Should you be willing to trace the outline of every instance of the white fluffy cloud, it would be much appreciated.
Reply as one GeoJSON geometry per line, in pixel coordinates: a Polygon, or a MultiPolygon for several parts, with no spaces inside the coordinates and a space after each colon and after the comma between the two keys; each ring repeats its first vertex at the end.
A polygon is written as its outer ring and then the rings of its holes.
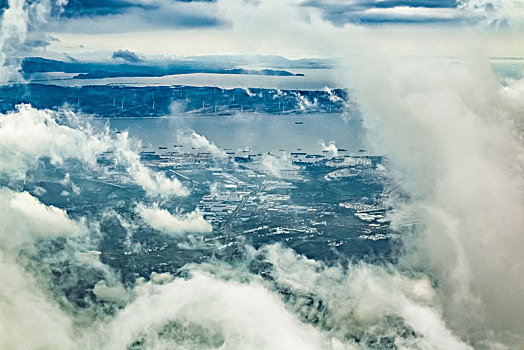
{"type": "Polygon", "coordinates": [[[19,176],[23,175],[28,168],[35,166],[40,158],[45,157],[49,158],[53,164],[60,164],[70,158],[77,158],[88,166],[95,167],[97,154],[107,150],[110,146],[105,137],[98,138],[92,137],[89,133],[57,123],[55,112],[34,109],[28,105],[20,105],[17,111],[0,116],[0,146],[2,162],[0,164],[0,172],[17,172],[19,176]]]}
{"type": "MultiPolygon", "coordinates": [[[[327,267],[319,261],[308,259],[278,245],[266,247],[268,259],[275,268],[273,276],[278,282],[290,287],[297,293],[314,290],[317,297],[329,306],[332,312],[326,321],[334,325],[333,334],[338,331],[356,334],[363,331],[391,332],[381,328],[393,325],[379,325],[382,318],[394,315],[398,316],[421,337],[415,338],[396,338],[395,343],[399,348],[458,349],[473,349],[456,335],[446,324],[445,318],[436,306],[438,302],[436,290],[432,286],[430,280],[424,275],[407,277],[394,270],[365,264],[353,265],[348,271],[338,266],[327,267]]],[[[352,346],[347,343],[343,346],[352,346]]]]}
{"type": "Polygon", "coordinates": [[[44,157],[49,158],[52,163],[59,165],[70,159],[78,159],[87,167],[93,168],[97,167],[97,158],[102,152],[112,151],[116,161],[125,166],[130,177],[149,194],[168,196],[174,195],[181,196],[189,195],[189,191],[175,178],[168,178],[165,174],[151,170],[142,164],[139,156],[133,147],[127,133],[122,133],[114,137],[106,130],[97,134],[86,125],[71,126],[56,122],[58,116],[67,118],[74,125],[76,116],[71,112],[65,112],[59,113],[46,110],[38,110],[26,105],[20,105],[17,111],[4,115],[0,115],[0,173],[18,178],[23,178],[27,170],[37,165],[40,159],[44,157]]]}
{"type": "Polygon", "coordinates": [[[331,157],[337,157],[338,155],[338,149],[335,143],[335,141],[331,141],[327,144],[322,140],[321,139],[320,144],[322,151],[328,151],[331,153],[331,157]]]}
{"type": "Polygon", "coordinates": [[[212,227],[203,217],[200,213],[196,211],[181,215],[175,216],[165,209],[162,209],[157,206],[148,207],[140,203],[137,207],[137,211],[147,224],[148,223],[152,228],[160,231],[165,234],[172,235],[180,235],[184,233],[203,233],[212,231],[212,227]]]}
{"type": "MultiPolygon", "coordinates": [[[[196,271],[190,280],[178,279],[168,284],[158,285],[148,283],[135,289],[138,295],[136,300],[121,311],[111,323],[109,329],[109,348],[120,348],[129,345],[141,334],[152,348],[172,347],[175,341],[159,337],[158,332],[161,328],[177,322],[189,332],[193,332],[193,347],[218,347],[226,349],[321,349],[325,344],[319,331],[311,326],[301,323],[298,318],[287,310],[281,300],[258,283],[240,283],[232,281],[224,281],[196,271]]],[[[184,339],[180,339],[179,346],[183,346],[184,339]]]]}
{"type": "Polygon", "coordinates": [[[8,246],[3,248],[14,249],[18,248],[21,243],[32,242],[35,238],[44,237],[74,236],[79,234],[85,230],[81,224],[74,221],[69,218],[66,212],[53,206],[47,206],[42,203],[36,198],[26,192],[15,192],[8,189],[4,188],[0,190],[0,222],[2,223],[0,227],[0,237],[2,244],[8,246]]]}
{"type": "Polygon", "coordinates": [[[72,321],[59,307],[42,288],[33,277],[6,257],[0,252],[0,274],[2,278],[0,285],[0,339],[0,349],[11,349],[22,348],[27,349],[50,348],[62,350],[77,349],[78,347],[74,336],[72,321]]]}
{"type": "Polygon", "coordinates": [[[261,168],[262,170],[270,173],[271,175],[279,177],[284,177],[284,171],[289,170],[296,170],[299,168],[291,163],[293,162],[286,152],[282,152],[278,155],[264,154],[260,162],[261,168]]]}
{"type": "Polygon", "coordinates": [[[210,141],[204,136],[199,134],[192,130],[180,130],[177,134],[177,142],[181,144],[186,145],[193,147],[201,152],[209,152],[215,157],[223,158],[227,157],[227,155],[224,150],[223,150],[210,141]]]}
{"type": "Polygon", "coordinates": [[[423,223],[417,235],[406,241],[408,255],[402,260],[406,265],[424,271],[439,281],[441,298],[447,316],[467,335],[485,327],[524,334],[524,321],[522,312],[515,312],[524,302],[524,289],[522,253],[518,248],[524,244],[522,229],[524,225],[524,189],[522,177],[524,147],[518,127],[521,113],[523,91],[516,82],[502,87],[488,65],[466,60],[458,64],[432,60],[369,56],[352,75],[362,104],[370,137],[389,157],[395,167],[394,178],[412,197],[412,201],[393,217],[393,225],[398,229],[407,222],[419,221],[423,223]],[[382,84],[383,88],[377,89],[377,84],[382,84]]]}

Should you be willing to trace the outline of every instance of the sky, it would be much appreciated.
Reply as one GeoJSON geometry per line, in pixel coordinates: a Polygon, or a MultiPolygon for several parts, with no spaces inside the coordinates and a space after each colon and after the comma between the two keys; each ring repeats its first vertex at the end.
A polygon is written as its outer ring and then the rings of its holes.
{"type": "MultiPolygon", "coordinates": [[[[489,56],[524,56],[524,44],[521,19],[524,12],[524,2],[520,0],[320,0],[292,0],[288,1],[264,0],[219,0],[215,1],[165,0],[46,0],[32,2],[28,5],[19,0],[11,0],[10,4],[20,6],[27,12],[28,22],[26,46],[44,56],[53,52],[95,58],[97,52],[125,50],[145,55],[175,55],[184,56],[218,54],[264,54],[281,55],[289,58],[337,55],[347,55],[347,51],[325,47],[326,38],[318,34],[328,32],[338,37],[347,38],[348,46],[355,46],[356,41],[369,40],[390,46],[392,50],[403,50],[407,39],[410,50],[430,39],[438,50],[442,40],[446,41],[446,50],[441,51],[441,55],[451,55],[460,42],[456,40],[456,35],[478,38],[481,30],[489,56]],[[361,28],[366,30],[365,39],[361,38],[361,28]]],[[[9,6],[8,0],[2,0],[0,6],[3,10],[9,6]]],[[[358,53],[359,48],[357,44],[351,53],[358,53]]],[[[408,50],[405,54],[419,54],[408,50]]]]}

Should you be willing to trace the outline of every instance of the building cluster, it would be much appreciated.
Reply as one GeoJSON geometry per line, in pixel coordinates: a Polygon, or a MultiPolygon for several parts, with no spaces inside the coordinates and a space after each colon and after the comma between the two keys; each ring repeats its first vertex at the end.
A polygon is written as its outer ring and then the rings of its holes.
{"type": "MultiPolygon", "coordinates": [[[[215,157],[210,153],[201,152],[190,150],[186,153],[182,147],[176,147],[175,152],[163,148],[158,151],[143,151],[142,157],[146,164],[163,169],[191,185],[202,190],[194,192],[200,197],[195,198],[196,207],[204,217],[214,228],[212,240],[241,235],[248,236],[254,239],[278,239],[287,240],[317,236],[321,236],[331,231],[343,230],[356,225],[361,235],[353,238],[378,240],[396,237],[388,235],[389,220],[386,215],[387,211],[383,204],[383,193],[375,193],[373,198],[380,198],[369,203],[369,193],[358,193],[355,200],[345,200],[343,193],[362,191],[360,183],[381,182],[380,172],[375,170],[382,159],[376,157],[359,154],[334,157],[313,157],[305,152],[295,157],[293,163],[297,165],[296,169],[277,177],[261,168],[259,158],[255,153],[249,162],[239,163],[235,161],[236,151],[226,157],[215,157]]],[[[330,246],[337,247],[344,244],[344,240],[329,239],[330,246]]]]}

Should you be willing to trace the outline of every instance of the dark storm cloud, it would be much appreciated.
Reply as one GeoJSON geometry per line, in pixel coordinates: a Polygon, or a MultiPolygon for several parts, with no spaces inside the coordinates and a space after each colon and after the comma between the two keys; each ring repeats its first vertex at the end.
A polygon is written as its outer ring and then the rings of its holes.
{"type": "Polygon", "coordinates": [[[131,8],[138,8],[147,9],[149,6],[122,0],[111,0],[107,1],[103,0],[70,0],[65,7],[63,15],[67,17],[96,16],[100,16],[116,14],[120,14],[131,8]]]}
{"type": "MultiPolygon", "coordinates": [[[[199,1],[191,0],[178,0],[154,1],[145,2],[147,1],[119,0],[69,0],[64,9],[63,16],[70,17],[95,16],[100,16],[122,14],[132,9],[149,10],[153,10],[161,8],[163,3],[167,4],[181,2],[181,3],[200,2],[213,2],[210,0],[203,0],[199,1]]],[[[1,1],[8,1],[6,0],[0,0],[1,1]]]]}
{"type": "Polygon", "coordinates": [[[121,59],[128,62],[133,63],[137,63],[141,61],[140,57],[134,52],[133,52],[129,50],[119,50],[114,52],[113,51],[112,58],[115,59],[121,59]]]}
{"type": "Polygon", "coordinates": [[[99,0],[70,0],[58,18],[48,26],[50,31],[78,33],[108,33],[161,30],[217,26],[221,24],[216,16],[215,3],[211,1],[201,1],[151,0],[147,1],[131,0],[111,0],[107,1],[99,0]]]}
{"type": "Polygon", "coordinates": [[[218,21],[213,17],[211,13],[204,11],[204,7],[197,4],[202,3],[207,3],[214,2],[207,0],[200,1],[188,0],[156,0],[150,1],[124,0],[70,0],[64,10],[63,17],[72,18],[79,18],[84,17],[96,20],[97,17],[114,16],[124,17],[128,16],[132,17],[136,16],[143,20],[142,25],[154,27],[197,27],[217,25],[218,21]],[[184,7],[187,11],[180,11],[184,7]]]}
{"type": "Polygon", "coordinates": [[[306,0],[301,6],[319,9],[322,13],[325,19],[337,25],[343,25],[347,23],[365,23],[370,24],[393,23],[422,23],[451,22],[462,23],[473,20],[467,14],[461,11],[459,7],[459,3],[455,0],[384,0],[380,1],[374,0],[352,0],[346,1],[324,0],[306,0]]]}
{"type": "MultiPolygon", "coordinates": [[[[50,14],[46,28],[38,28],[58,32],[95,33],[108,32],[122,32],[148,30],[208,27],[220,25],[214,9],[214,1],[210,0],[150,0],[146,1],[138,0],[69,0],[64,6],[62,1],[51,0],[48,7],[50,14]]],[[[0,0],[0,16],[8,6],[8,0],[0,0]]]]}
{"type": "MultiPolygon", "coordinates": [[[[105,33],[162,30],[221,26],[223,24],[217,16],[215,0],[69,0],[64,7],[53,4],[59,1],[51,1],[51,14],[53,19],[49,24],[48,30],[58,32],[85,33],[105,33]]],[[[304,0],[299,6],[320,10],[325,20],[340,26],[348,23],[359,24],[407,23],[470,23],[483,18],[474,18],[467,12],[459,8],[468,1],[446,0],[304,0]]],[[[7,7],[7,0],[0,0],[0,9],[7,7]]],[[[491,2],[486,2],[487,10],[491,2]]]]}

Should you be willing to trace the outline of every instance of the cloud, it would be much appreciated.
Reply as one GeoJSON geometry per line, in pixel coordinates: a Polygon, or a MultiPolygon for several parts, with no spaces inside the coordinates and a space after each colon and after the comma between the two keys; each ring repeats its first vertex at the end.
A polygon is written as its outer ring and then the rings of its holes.
{"type": "Polygon", "coordinates": [[[322,140],[321,139],[320,144],[322,151],[328,151],[331,153],[331,157],[337,157],[338,155],[338,149],[335,143],[335,141],[331,141],[326,145],[324,141],[322,140]]]}
{"type": "Polygon", "coordinates": [[[177,236],[186,233],[207,233],[212,231],[212,227],[203,217],[199,212],[193,212],[177,216],[175,216],[167,211],[166,209],[162,209],[157,206],[147,207],[143,204],[139,204],[136,209],[138,213],[146,222],[149,225],[153,228],[160,231],[165,234],[177,236]]]}
{"type": "Polygon", "coordinates": [[[2,187],[0,190],[0,220],[2,224],[0,231],[0,238],[5,249],[19,249],[24,243],[31,243],[35,240],[42,237],[47,238],[52,238],[62,236],[67,236],[74,237],[85,231],[83,225],[72,220],[68,216],[65,211],[53,206],[46,206],[37,199],[27,192],[16,192],[2,187]]]}
{"type": "Polygon", "coordinates": [[[54,302],[34,277],[22,268],[11,262],[0,251],[0,273],[2,277],[2,282],[0,286],[0,327],[2,331],[0,335],[0,347],[4,349],[23,348],[29,349],[44,348],[50,348],[67,350],[78,348],[73,336],[73,325],[70,318],[60,309],[58,303],[54,302]],[[30,338],[26,334],[31,334],[30,338]]]}
{"type": "Polygon", "coordinates": [[[191,347],[203,348],[216,347],[251,349],[320,349],[324,344],[320,332],[314,327],[301,323],[298,318],[287,310],[281,300],[258,283],[241,283],[234,281],[225,281],[201,272],[195,271],[187,281],[179,278],[170,283],[159,285],[148,283],[136,288],[137,299],[119,312],[109,325],[108,348],[119,348],[132,343],[139,337],[151,348],[161,347],[184,346],[190,341],[191,347]],[[158,336],[162,329],[178,332],[182,326],[186,331],[186,336],[168,339],[158,336]],[[140,310],[149,310],[145,314],[140,310]]]}
{"type": "Polygon", "coordinates": [[[132,300],[132,294],[128,291],[120,284],[113,286],[108,286],[105,281],[99,281],[93,289],[93,292],[99,300],[107,302],[112,302],[122,306],[125,306],[128,302],[132,300]]]}
{"type": "Polygon", "coordinates": [[[264,154],[260,162],[261,168],[262,170],[267,172],[274,176],[279,177],[285,177],[285,171],[293,170],[297,170],[299,168],[293,164],[291,159],[286,152],[279,152],[281,153],[277,156],[269,154],[264,154]]]}
{"type": "Polygon", "coordinates": [[[317,109],[318,107],[318,102],[316,98],[315,98],[311,101],[305,96],[301,95],[300,93],[296,92],[294,94],[297,100],[297,103],[300,110],[305,112],[306,111],[313,111],[317,109]]]}
{"type": "Polygon", "coordinates": [[[69,0],[64,9],[63,16],[66,17],[99,16],[103,16],[111,14],[120,14],[131,8],[142,8],[146,9],[149,8],[148,2],[144,2],[141,4],[134,1],[118,0],[95,1],[83,0],[69,0]]]}
{"type": "Polygon", "coordinates": [[[42,281],[41,276],[35,278],[27,258],[20,258],[19,252],[24,251],[26,256],[34,251],[35,243],[59,237],[74,238],[88,231],[82,222],[71,220],[65,211],[53,206],[47,206],[27,192],[16,192],[4,187],[0,191],[0,273],[2,280],[0,287],[0,348],[8,349],[20,347],[25,348],[43,348],[50,347],[58,349],[73,349],[77,347],[73,337],[73,325],[69,316],[61,310],[58,304],[52,297],[42,281]],[[27,337],[28,332],[32,333],[32,337],[27,337]]]}
{"type": "MultiPolygon", "coordinates": [[[[186,265],[184,278],[152,277],[152,283],[137,279],[134,287],[121,288],[110,283],[95,284],[94,294],[108,303],[79,311],[61,297],[62,309],[41,282],[47,275],[33,277],[25,258],[12,248],[24,243],[74,234],[79,222],[71,220],[63,210],[44,204],[25,192],[2,189],[0,193],[0,273],[4,277],[0,287],[0,336],[1,348],[81,348],[87,344],[95,348],[126,348],[135,344],[170,349],[175,341],[189,347],[199,340],[205,347],[258,348],[358,348],[384,341],[399,348],[440,348],[453,349],[518,347],[522,341],[522,310],[524,290],[522,257],[523,185],[522,104],[524,100],[523,81],[510,81],[503,87],[477,52],[488,48],[470,42],[472,37],[455,31],[442,33],[381,31],[364,33],[365,41],[354,28],[337,28],[296,7],[298,2],[232,2],[226,13],[238,39],[261,47],[277,42],[289,47],[345,55],[354,69],[336,71],[345,76],[359,99],[368,134],[379,151],[388,153],[393,180],[407,194],[401,203],[393,202],[392,224],[404,237],[404,252],[398,265],[368,265],[328,266],[274,245],[260,249],[246,248],[246,259],[229,266],[216,262],[186,265]],[[264,280],[250,271],[257,261],[267,267],[264,280]],[[475,59],[442,59],[442,51],[475,59]],[[113,301],[120,306],[106,314],[103,308],[113,301]],[[360,49],[358,56],[347,55],[349,46],[360,49]]],[[[123,165],[127,174],[151,194],[188,194],[180,182],[143,166],[126,133],[113,137],[107,132],[98,133],[55,120],[57,113],[21,106],[19,111],[0,116],[0,171],[3,177],[21,178],[45,156],[57,166],[65,166],[68,159],[78,159],[86,168],[97,167],[96,156],[100,151],[114,151],[116,163],[123,165]]],[[[196,213],[179,217],[153,204],[140,219],[165,232],[203,225],[196,213]]],[[[188,143],[210,150],[214,145],[197,133],[187,132],[188,143]]],[[[504,35],[501,41],[518,42],[504,35]]],[[[278,168],[271,157],[267,164],[278,168]]],[[[76,266],[69,258],[66,266],[76,266]]]]}
{"type": "MultiPolygon", "coordinates": [[[[331,312],[326,317],[320,312],[309,317],[318,317],[321,321],[334,325],[334,333],[340,331],[345,332],[349,339],[357,334],[359,339],[369,332],[375,333],[378,338],[383,334],[391,334],[395,332],[396,323],[380,322],[384,318],[398,316],[418,337],[395,337],[395,344],[401,348],[472,349],[449,329],[443,316],[435,306],[437,295],[426,275],[422,275],[409,278],[394,270],[371,265],[359,264],[351,266],[349,270],[345,270],[338,266],[328,267],[319,262],[299,255],[279,245],[272,245],[264,249],[262,254],[274,267],[271,277],[281,286],[293,290],[296,296],[314,289],[313,303],[317,300],[321,300],[331,312]]],[[[294,307],[300,309],[301,305],[299,301],[294,307]]],[[[350,342],[343,345],[351,346],[350,342]]]]}
{"type": "Polygon", "coordinates": [[[119,50],[113,52],[112,57],[114,59],[121,59],[128,62],[133,63],[137,63],[141,61],[140,57],[134,52],[127,50],[119,50]]]}
{"type": "Polygon", "coordinates": [[[0,83],[4,83],[10,81],[24,81],[19,72],[21,57],[34,48],[45,47],[52,41],[57,39],[49,36],[41,27],[50,19],[52,13],[59,13],[68,0],[62,0],[54,1],[44,0],[27,2],[24,0],[9,0],[4,8],[0,18],[0,83]]]}
{"type": "Polygon", "coordinates": [[[81,33],[116,33],[153,31],[194,28],[216,27],[221,25],[214,12],[215,6],[214,2],[202,1],[178,1],[162,0],[136,1],[113,1],[103,2],[71,1],[65,9],[64,14],[48,25],[46,30],[56,32],[81,33]]]}
{"type": "Polygon", "coordinates": [[[171,196],[187,196],[189,192],[178,179],[168,177],[163,173],[154,171],[148,168],[140,161],[140,157],[133,147],[127,133],[121,133],[116,136],[110,134],[108,129],[99,133],[94,132],[88,125],[76,125],[80,121],[74,113],[66,111],[62,113],[35,109],[27,105],[20,105],[16,111],[0,116],[0,147],[2,158],[0,165],[0,174],[13,178],[24,178],[27,171],[36,166],[42,158],[48,158],[52,164],[60,165],[69,159],[78,159],[87,169],[98,169],[97,159],[102,152],[111,151],[116,162],[126,167],[128,175],[150,195],[171,196]],[[57,115],[69,119],[69,126],[64,123],[59,124],[56,120],[57,115]]]}
{"type": "Polygon", "coordinates": [[[173,195],[178,196],[185,196],[189,195],[189,190],[176,178],[169,178],[164,174],[159,172],[155,172],[143,165],[136,154],[132,153],[127,155],[124,159],[124,163],[128,162],[128,171],[132,178],[151,196],[169,196],[173,195]]]}
{"type": "Polygon", "coordinates": [[[179,130],[177,134],[177,141],[178,143],[192,147],[196,149],[200,152],[206,152],[210,153],[215,157],[222,158],[226,158],[227,156],[226,152],[218,147],[212,142],[209,141],[205,136],[197,134],[194,130],[179,130]]]}
{"type": "MultiPolygon", "coordinates": [[[[524,266],[517,248],[523,245],[521,231],[524,210],[522,176],[522,133],[520,84],[501,85],[491,69],[487,57],[497,45],[497,52],[514,53],[519,58],[521,31],[492,34],[481,19],[474,35],[460,27],[452,28],[437,24],[424,28],[398,28],[384,27],[367,30],[349,25],[337,27],[318,20],[314,13],[294,10],[292,2],[280,3],[269,1],[233,6],[225,6],[223,15],[231,21],[233,30],[240,42],[256,42],[258,51],[271,41],[274,48],[313,52],[321,47],[321,51],[346,57],[344,64],[336,73],[345,76],[345,83],[358,101],[370,144],[378,154],[386,154],[392,163],[390,175],[409,197],[408,204],[397,203],[392,227],[405,234],[406,253],[401,260],[400,268],[425,274],[438,285],[436,308],[441,308],[443,323],[453,324],[453,332],[475,344],[493,341],[512,343],[508,338],[488,335],[511,330],[516,340],[524,334],[522,313],[515,312],[523,302],[524,288],[522,280],[524,266]],[[413,228],[414,221],[421,225],[413,228]]],[[[397,4],[384,12],[396,13],[447,12],[447,8],[435,10],[403,8],[397,4]]],[[[496,17],[505,10],[503,5],[496,17]]]]}
{"type": "Polygon", "coordinates": [[[27,11],[24,9],[25,1],[15,1],[4,11],[0,20],[0,82],[3,83],[10,80],[22,80],[16,69],[16,65],[20,62],[14,62],[15,68],[12,67],[14,58],[13,56],[16,52],[17,46],[24,42],[27,35],[28,28],[27,27],[28,16],[27,11]]]}
{"type": "Polygon", "coordinates": [[[379,1],[359,0],[343,1],[321,0],[305,1],[301,6],[319,9],[325,19],[339,26],[349,23],[362,24],[409,24],[440,23],[471,24],[477,22],[481,19],[478,15],[471,11],[467,11],[455,1],[451,0],[432,1],[424,0],[411,1],[403,0],[391,0],[379,1]]]}
{"type": "Polygon", "coordinates": [[[323,89],[327,94],[330,101],[330,102],[334,103],[343,102],[344,100],[340,97],[335,94],[333,90],[326,86],[323,89]]]}
{"type": "Polygon", "coordinates": [[[523,30],[524,18],[524,5],[520,1],[502,0],[465,0],[456,2],[458,7],[464,10],[475,14],[482,19],[482,21],[492,29],[499,30],[506,30],[510,29],[519,30],[523,30]]]}
{"type": "Polygon", "coordinates": [[[416,234],[405,240],[408,252],[402,260],[405,265],[423,271],[439,282],[439,290],[446,315],[466,334],[472,334],[485,327],[524,334],[522,313],[514,312],[523,303],[524,283],[518,276],[524,274],[524,267],[520,258],[521,253],[516,247],[524,244],[520,228],[524,225],[524,191],[522,177],[524,146],[515,127],[520,103],[515,104],[505,96],[520,96],[523,92],[517,85],[501,86],[488,65],[467,61],[457,64],[420,59],[380,58],[380,62],[368,56],[359,68],[353,71],[352,78],[356,83],[369,135],[373,140],[385,140],[380,149],[388,151],[388,156],[396,166],[395,179],[412,198],[408,205],[400,207],[392,221],[395,228],[399,229],[410,220],[423,223],[416,234]],[[380,89],[375,86],[380,82],[386,88],[380,89]]]}
{"type": "Polygon", "coordinates": [[[37,165],[40,158],[47,157],[54,164],[61,164],[68,158],[77,158],[89,167],[95,167],[97,155],[111,147],[106,135],[100,138],[92,137],[89,133],[63,125],[57,123],[55,119],[55,112],[34,109],[28,105],[20,105],[16,111],[0,116],[0,146],[2,150],[2,161],[0,165],[0,173],[7,173],[14,174],[19,177],[23,177],[28,169],[37,165]]]}

